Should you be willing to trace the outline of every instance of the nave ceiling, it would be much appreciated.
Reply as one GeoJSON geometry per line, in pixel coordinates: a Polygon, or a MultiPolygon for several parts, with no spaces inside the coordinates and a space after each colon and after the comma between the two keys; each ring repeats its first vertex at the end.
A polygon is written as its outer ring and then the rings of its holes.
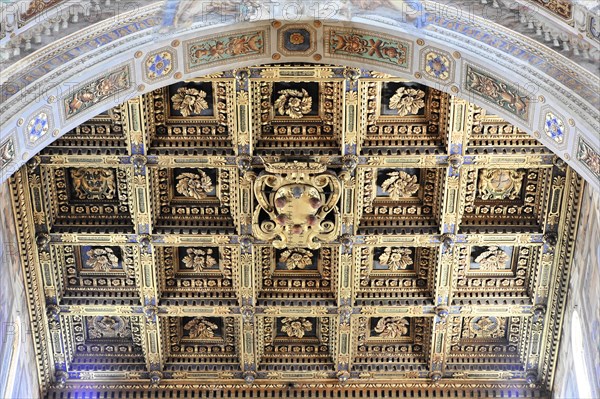
{"type": "MultiPolygon", "coordinates": [[[[50,397],[66,397],[66,392],[145,391],[147,396],[162,390],[175,397],[185,390],[218,391],[221,397],[266,396],[277,391],[322,390],[323,394],[385,395],[384,389],[420,394],[474,393],[488,397],[514,395],[544,397],[551,389],[582,181],[561,159],[524,132],[483,109],[435,89],[378,72],[338,66],[298,64],[273,64],[227,71],[176,83],[130,100],[95,117],[52,143],[11,178],[15,214],[28,286],[41,382],[50,386],[50,397]]],[[[549,135],[562,127],[549,120],[549,135]]]]}

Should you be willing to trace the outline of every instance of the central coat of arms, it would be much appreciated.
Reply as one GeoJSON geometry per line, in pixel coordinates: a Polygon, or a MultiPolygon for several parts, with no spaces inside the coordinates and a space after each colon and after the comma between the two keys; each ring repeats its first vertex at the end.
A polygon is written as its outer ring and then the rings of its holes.
{"type": "Polygon", "coordinates": [[[306,247],[312,249],[320,248],[322,242],[330,242],[338,237],[340,230],[338,203],[341,195],[341,184],[335,173],[326,170],[326,166],[317,163],[297,162],[279,163],[265,166],[265,173],[259,175],[254,184],[254,190],[258,205],[254,213],[253,220],[254,232],[257,237],[264,240],[272,240],[275,248],[291,248],[306,247]]]}

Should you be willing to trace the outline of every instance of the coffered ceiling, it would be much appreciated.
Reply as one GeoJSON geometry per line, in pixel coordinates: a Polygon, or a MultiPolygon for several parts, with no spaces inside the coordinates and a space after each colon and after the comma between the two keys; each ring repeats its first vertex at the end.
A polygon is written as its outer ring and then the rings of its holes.
{"type": "Polygon", "coordinates": [[[41,381],[49,386],[49,397],[67,397],[67,392],[122,395],[135,390],[145,397],[211,394],[215,397],[265,397],[319,392],[321,396],[378,397],[417,395],[544,396],[551,388],[582,181],[559,159],[525,133],[480,108],[429,87],[371,71],[332,66],[268,65],[229,71],[171,85],[132,100],[88,121],[49,146],[12,177],[11,185],[32,314],[41,381]]]}

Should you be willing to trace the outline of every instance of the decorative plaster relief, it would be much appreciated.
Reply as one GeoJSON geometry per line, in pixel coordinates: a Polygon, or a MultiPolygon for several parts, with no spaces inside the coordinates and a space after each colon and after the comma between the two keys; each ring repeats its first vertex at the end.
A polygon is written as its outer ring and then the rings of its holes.
{"type": "Polygon", "coordinates": [[[384,64],[388,64],[406,70],[410,70],[412,50],[412,43],[409,41],[376,34],[377,33],[354,29],[332,28],[325,28],[325,51],[335,58],[362,58],[384,64]]]}
{"type": "Polygon", "coordinates": [[[114,70],[92,79],[81,85],[71,93],[63,97],[61,101],[64,118],[68,120],[92,107],[96,106],[131,88],[133,84],[133,77],[131,73],[132,66],[129,64],[118,67],[114,70]]]}
{"type": "Polygon", "coordinates": [[[200,69],[205,68],[209,65],[216,63],[222,64],[231,62],[234,59],[238,60],[260,55],[265,53],[268,47],[265,42],[268,35],[268,30],[258,30],[241,33],[217,36],[210,38],[204,38],[200,40],[191,40],[184,42],[186,62],[185,67],[187,72],[200,69]]]}

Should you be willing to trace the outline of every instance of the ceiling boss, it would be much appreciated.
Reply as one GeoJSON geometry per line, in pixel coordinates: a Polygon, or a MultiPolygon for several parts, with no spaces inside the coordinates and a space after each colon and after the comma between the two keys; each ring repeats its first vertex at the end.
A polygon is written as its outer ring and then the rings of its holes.
{"type": "Polygon", "coordinates": [[[293,161],[294,162],[265,165],[265,172],[258,177],[254,184],[254,191],[258,204],[253,216],[253,226],[255,226],[255,235],[261,240],[272,240],[275,248],[288,248],[307,247],[311,249],[319,249],[322,242],[329,242],[337,238],[340,232],[340,218],[337,204],[341,195],[341,183],[334,173],[326,170],[326,166],[318,163],[293,161]]]}

